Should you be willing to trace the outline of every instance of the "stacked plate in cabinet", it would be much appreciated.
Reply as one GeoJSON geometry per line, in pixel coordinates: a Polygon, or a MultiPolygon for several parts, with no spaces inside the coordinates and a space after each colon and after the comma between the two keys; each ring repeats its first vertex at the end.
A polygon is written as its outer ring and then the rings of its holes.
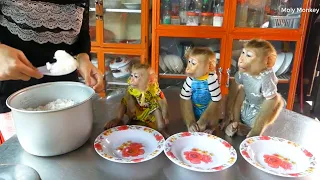
{"type": "Polygon", "coordinates": [[[274,71],[277,76],[279,76],[288,72],[290,68],[291,63],[293,59],[293,53],[291,52],[280,52],[282,53],[278,53],[276,62],[273,68],[274,71]]]}
{"type": "Polygon", "coordinates": [[[175,55],[160,55],[159,58],[159,65],[161,69],[164,73],[172,73],[179,74],[183,72],[184,66],[184,65],[181,58],[179,56],[175,55]]]}

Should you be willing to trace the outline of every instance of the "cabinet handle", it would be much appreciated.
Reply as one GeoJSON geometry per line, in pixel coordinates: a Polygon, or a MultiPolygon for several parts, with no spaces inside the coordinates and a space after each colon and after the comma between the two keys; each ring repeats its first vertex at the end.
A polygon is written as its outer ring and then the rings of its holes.
{"type": "Polygon", "coordinates": [[[218,72],[219,70],[219,84],[221,84],[222,72],[223,70],[220,66],[218,72]]]}
{"type": "Polygon", "coordinates": [[[228,77],[227,75],[227,80],[226,87],[229,87],[230,75],[231,70],[229,68],[227,69],[227,73],[228,77]]]}

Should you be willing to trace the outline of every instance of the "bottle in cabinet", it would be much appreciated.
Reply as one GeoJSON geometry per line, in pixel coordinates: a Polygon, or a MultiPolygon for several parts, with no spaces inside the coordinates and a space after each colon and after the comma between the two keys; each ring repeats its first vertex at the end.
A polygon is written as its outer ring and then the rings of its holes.
{"type": "Polygon", "coordinates": [[[210,0],[203,0],[202,7],[201,12],[202,10],[202,13],[210,12],[209,4],[210,6],[209,1],[210,0]]]}
{"type": "Polygon", "coordinates": [[[180,20],[180,24],[185,25],[186,25],[187,19],[188,2],[188,0],[180,0],[179,5],[179,12],[180,20]]]}
{"type": "Polygon", "coordinates": [[[162,1],[163,3],[163,8],[162,23],[165,24],[171,24],[171,0],[164,0],[162,1]]]}
{"type": "Polygon", "coordinates": [[[248,5],[247,0],[238,0],[237,5],[237,9],[236,22],[236,26],[239,27],[246,27],[247,25],[247,21],[248,5]]]}
{"type": "Polygon", "coordinates": [[[260,27],[263,23],[264,17],[264,13],[266,2],[266,0],[249,0],[248,3],[248,13],[247,26],[250,27],[260,27]]]}
{"type": "Polygon", "coordinates": [[[213,26],[220,27],[222,26],[223,22],[224,6],[224,1],[222,0],[216,0],[215,3],[214,7],[213,10],[214,8],[213,22],[213,26]]]}

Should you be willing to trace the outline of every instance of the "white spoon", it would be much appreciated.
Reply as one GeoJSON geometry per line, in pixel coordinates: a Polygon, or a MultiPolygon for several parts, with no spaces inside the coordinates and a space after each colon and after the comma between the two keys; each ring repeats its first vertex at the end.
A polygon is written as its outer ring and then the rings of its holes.
{"type": "Polygon", "coordinates": [[[38,71],[45,75],[52,76],[60,76],[69,74],[75,71],[78,67],[78,63],[73,56],[62,50],[59,50],[55,52],[54,59],[58,60],[57,61],[56,63],[51,63],[53,64],[48,63],[44,66],[38,67],[38,71]]]}

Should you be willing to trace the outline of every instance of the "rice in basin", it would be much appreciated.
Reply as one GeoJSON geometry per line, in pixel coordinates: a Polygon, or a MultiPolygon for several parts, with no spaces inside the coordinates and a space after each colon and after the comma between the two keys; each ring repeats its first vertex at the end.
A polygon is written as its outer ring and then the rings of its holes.
{"type": "Polygon", "coordinates": [[[73,100],[65,99],[58,99],[54,101],[53,101],[41,106],[39,106],[35,108],[32,108],[30,107],[23,110],[32,111],[47,111],[63,109],[74,105],[76,104],[73,100]]]}

